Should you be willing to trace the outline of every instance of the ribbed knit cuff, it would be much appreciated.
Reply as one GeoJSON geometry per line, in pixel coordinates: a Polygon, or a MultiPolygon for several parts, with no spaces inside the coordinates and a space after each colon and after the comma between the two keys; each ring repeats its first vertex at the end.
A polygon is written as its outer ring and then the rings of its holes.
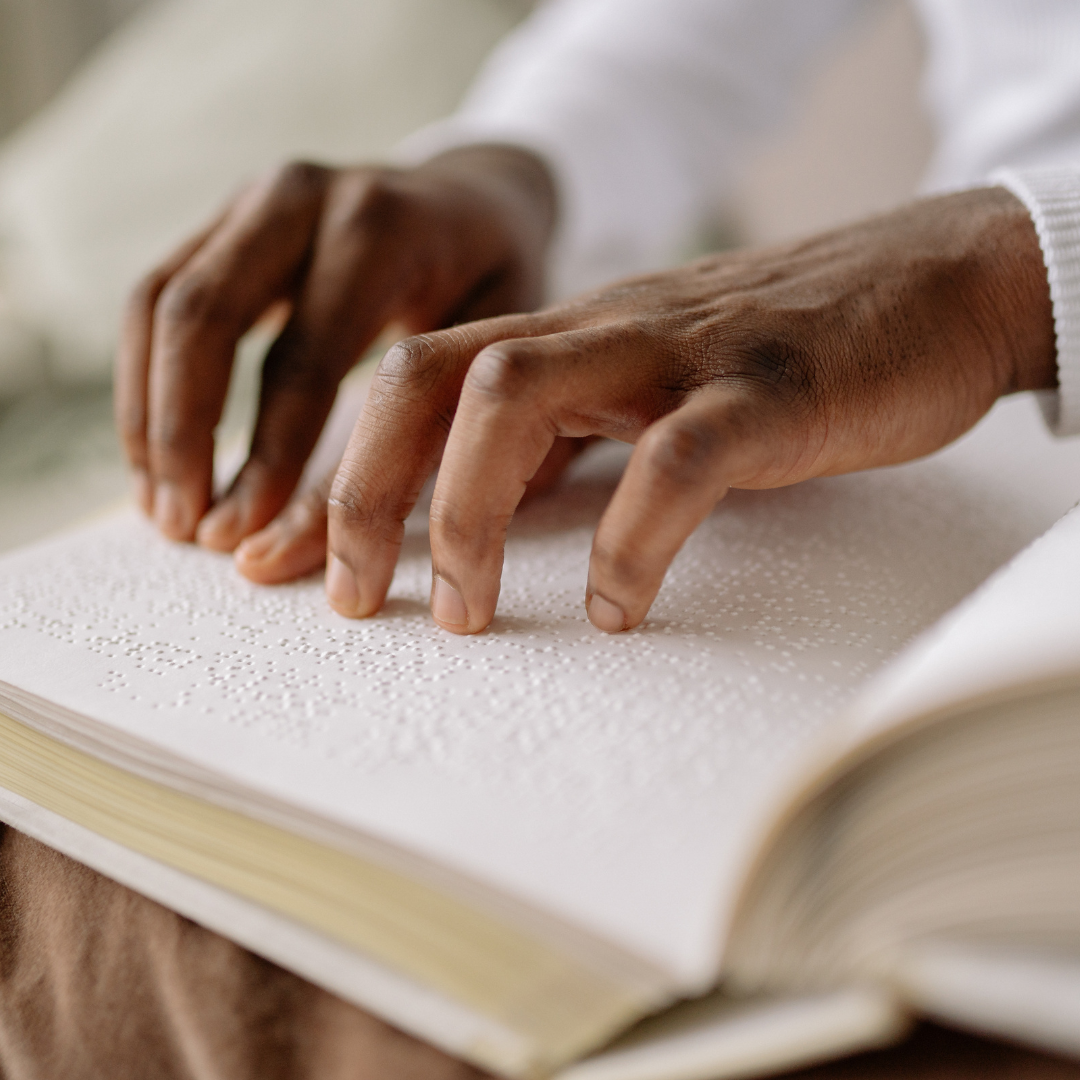
{"type": "Polygon", "coordinates": [[[1080,434],[1080,167],[1080,166],[1034,169],[999,169],[990,174],[989,182],[1007,188],[1022,201],[1032,215],[1048,274],[1055,327],[1059,389],[1057,393],[1042,395],[1043,409],[1050,427],[1058,435],[1080,434]]]}

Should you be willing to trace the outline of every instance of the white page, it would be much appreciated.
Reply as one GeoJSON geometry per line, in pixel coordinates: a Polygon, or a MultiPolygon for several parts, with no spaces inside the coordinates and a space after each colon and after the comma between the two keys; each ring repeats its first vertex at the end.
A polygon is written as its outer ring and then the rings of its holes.
{"type": "Polygon", "coordinates": [[[907,720],[1021,686],[1053,682],[1071,676],[1080,678],[1080,510],[1072,510],[923,637],[897,663],[874,682],[851,711],[851,733],[858,738],[907,720]]]}
{"type": "Polygon", "coordinates": [[[165,542],[132,515],[36,547],[0,562],[0,678],[246,784],[445,864],[623,946],[659,966],[685,991],[704,987],[715,974],[732,887],[777,783],[872,672],[1065,511],[1080,492],[1080,444],[1050,439],[1029,398],[1008,401],[963,442],[925,462],[767,492],[734,492],[680,553],[645,627],[614,638],[594,631],[583,617],[583,591],[591,534],[619,471],[622,448],[603,449],[581,464],[560,492],[523,511],[512,529],[498,618],[486,634],[462,639],[435,628],[427,613],[430,570],[423,528],[411,530],[385,612],[374,619],[353,623],[328,612],[317,580],[265,589],[240,580],[227,558],[165,542]]]}

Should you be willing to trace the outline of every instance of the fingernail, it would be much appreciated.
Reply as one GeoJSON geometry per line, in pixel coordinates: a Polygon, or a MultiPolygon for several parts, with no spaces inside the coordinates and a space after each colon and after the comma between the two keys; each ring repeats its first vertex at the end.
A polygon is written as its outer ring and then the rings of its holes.
{"type": "Polygon", "coordinates": [[[131,475],[133,495],[137,503],[148,516],[153,510],[153,488],[148,474],[142,470],[134,470],[131,475]]]}
{"type": "Polygon", "coordinates": [[[626,625],[626,615],[620,607],[595,592],[587,604],[587,615],[594,626],[607,633],[617,633],[623,631],[626,625]]]}
{"type": "Polygon", "coordinates": [[[231,550],[235,545],[235,540],[239,525],[239,511],[234,501],[227,501],[218,505],[207,514],[198,525],[196,532],[196,541],[201,545],[217,550],[231,550]]]}
{"type": "Polygon", "coordinates": [[[254,562],[262,561],[279,543],[283,537],[283,528],[275,522],[258,532],[244,539],[237,547],[235,553],[236,558],[241,561],[254,562]]]}
{"type": "Polygon", "coordinates": [[[190,534],[190,528],[186,507],[180,492],[172,483],[158,483],[154,493],[153,508],[154,522],[161,532],[174,539],[187,539],[190,534]]]}
{"type": "Polygon", "coordinates": [[[440,577],[434,576],[431,600],[431,610],[434,617],[439,623],[454,627],[468,627],[468,612],[461,594],[452,586],[440,577]]]}
{"type": "Polygon", "coordinates": [[[325,585],[326,593],[331,606],[340,614],[350,617],[357,617],[360,603],[360,593],[355,576],[350,568],[335,556],[331,554],[328,558],[325,585]]]}

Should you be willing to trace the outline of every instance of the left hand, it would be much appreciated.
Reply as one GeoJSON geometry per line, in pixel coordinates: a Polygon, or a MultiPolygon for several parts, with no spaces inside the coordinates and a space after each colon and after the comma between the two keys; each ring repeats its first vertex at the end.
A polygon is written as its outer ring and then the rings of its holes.
{"type": "MultiPolygon", "coordinates": [[[[709,257],[672,271],[631,280],[537,314],[491,319],[405,340],[385,356],[330,493],[327,592],[333,608],[350,617],[378,611],[391,581],[406,518],[425,479],[443,456],[431,511],[434,618],[449,631],[473,634],[487,627],[496,612],[507,523],[558,437],[604,436],[637,444],[595,536],[586,591],[587,615],[602,631],[628,630],[644,620],[674,554],[730,487],[765,488],[908,460],[934,451],[969,429],[1002,394],[1056,384],[1054,328],[1045,270],[1033,225],[1023,205],[1004,189],[987,188],[925,200],[898,211],[784,247],[709,257]]],[[[320,551],[328,513],[321,501],[307,500],[240,547],[288,560],[291,551],[320,551]]]]}
{"type": "MultiPolygon", "coordinates": [[[[331,408],[339,382],[385,326],[397,324],[416,334],[471,319],[534,308],[540,301],[544,264],[557,209],[554,184],[545,164],[531,152],[509,146],[477,145],[448,151],[410,170],[359,164],[333,168],[298,161],[281,166],[245,187],[221,214],[141,280],[129,299],[116,367],[116,420],[141,506],[165,535],[227,552],[273,519],[289,501],[331,408]],[[228,490],[215,502],[212,498],[214,444],[238,341],[251,326],[271,312],[287,319],[263,363],[258,411],[248,458],[228,490]]],[[[277,580],[324,554],[324,536],[309,550],[292,549],[291,562],[270,559],[277,580]]],[[[258,578],[259,559],[240,564],[258,578]]]]}

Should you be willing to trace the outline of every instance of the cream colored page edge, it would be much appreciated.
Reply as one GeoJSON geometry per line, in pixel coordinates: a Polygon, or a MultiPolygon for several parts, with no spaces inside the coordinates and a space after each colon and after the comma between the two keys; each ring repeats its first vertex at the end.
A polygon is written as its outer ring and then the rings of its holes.
{"type": "Polygon", "coordinates": [[[4,746],[4,787],[121,844],[273,910],[337,940],[344,949],[361,952],[520,1034],[526,1057],[514,1064],[491,1060],[489,1047],[475,1046],[469,1057],[513,1076],[548,1070],[587,1051],[671,996],[642,996],[591,971],[574,955],[548,950],[542,943],[403,876],[204,802],[120,772],[0,714],[4,746]],[[243,851],[246,857],[235,861],[228,851],[243,851]]]}
{"type": "Polygon", "coordinates": [[[1053,592],[1058,640],[1066,624],[1080,639],[1080,507],[1069,512],[924,633],[885,667],[826,731],[815,752],[794,766],[788,780],[777,789],[786,793],[763,823],[756,839],[747,849],[751,853],[724,937],[727,954],[749,898],[753,895],[760,871],[786,830],[816,798],[858,765],[919,730],[987,705],[1080,686],[1080,654],[1058,646],[1042,657],[1035,655],[1022,624],[1001,618],[995,640],[999,649],[1013,642],[1020,660],[1007,653],[957,656],[957,640],[970,632],[973,639],[982,637],[986,628],[978,620],[988,608],[1013,612],[1032,579],[1044,578],[1053,592]],[[1059,580],[1051,584],[1047,564],[1071,555],[1075,549],[1075,570],[1070,576],[1075,605],[1061,602],[1065,592],[1059,580]]]}
{"type": "Polygon", "coordinates": [[[918,1007],[920,1011],[961,1026],[992,1030],[997,1034],[1066,1054],[1080,1055],[1080,958],[1030,950],[1000,948],[958,940],[939,939],[925,943],[900,958],[895,975],[896,983],[905,998],[918,1007]]]}
{"type": "Polygon", "coordinates": [[[558,1073],[555,1080],[721,1080],[767,1074],[809,1065],[848,1054],[892,1044],[905,1036],[911,1023],[893,995],[880,987],[858,986],[819,994],[737,1001],[716,995],[650,1019],[607,1050],[578,1062],[558,1073]],[[692,1012],[691,1023],[682,1022],[683,1011],[692,1012]]]}
{"type": "Polygon", "coordinates": [[[476,1046],[491,1048],[484,1065],[514,1072],[527,1052],[523,1039],[507,1028],[405,978],[326,937],[225,890],[188,875],[101,836],[0,787],[0,817],[11,826],[207,928],[296,973],[410,1033],[456,1055],[476,1060],[476,1046]]]}
{"type": "Polygon", "coordinates": [[[369,863],[443,895],[560,953],[575,955],[602,977],[631,986],[644,998],[654,1000],[670,996],[670,981],[664,973],[630,954],[524,902],[504,896],[462,874],[370,836],[270,799],[213,773],[187,767],[166,752],[157,752],[126,735],[119,736],[88,717],[66,710],[0,681],[0,729],[7,717],[46,738],[130,776],[229,813],[236,814],[369,863]]]}
{"type": "MultiPolygon", "coordinates": [[[[269,960],[275,962],[403,1030],[449,1053],[501,1071],[517,1070],[528,1053],[524,1041],[507,1028],[403,977],[319,934],[233,894],[124,847],[0,787],[0,819],[28,835],[269,960]]],[[[855,989],[811,998],[764,1003],[675,1037],[657,1036],[627,1049],[615,1048],[583,1060],[556,1074],[557,1080],[690,1080],[755,1075],[889,1043],[902,1036],[907,1024],[891,999],[872,989],[855,989]]]]}

